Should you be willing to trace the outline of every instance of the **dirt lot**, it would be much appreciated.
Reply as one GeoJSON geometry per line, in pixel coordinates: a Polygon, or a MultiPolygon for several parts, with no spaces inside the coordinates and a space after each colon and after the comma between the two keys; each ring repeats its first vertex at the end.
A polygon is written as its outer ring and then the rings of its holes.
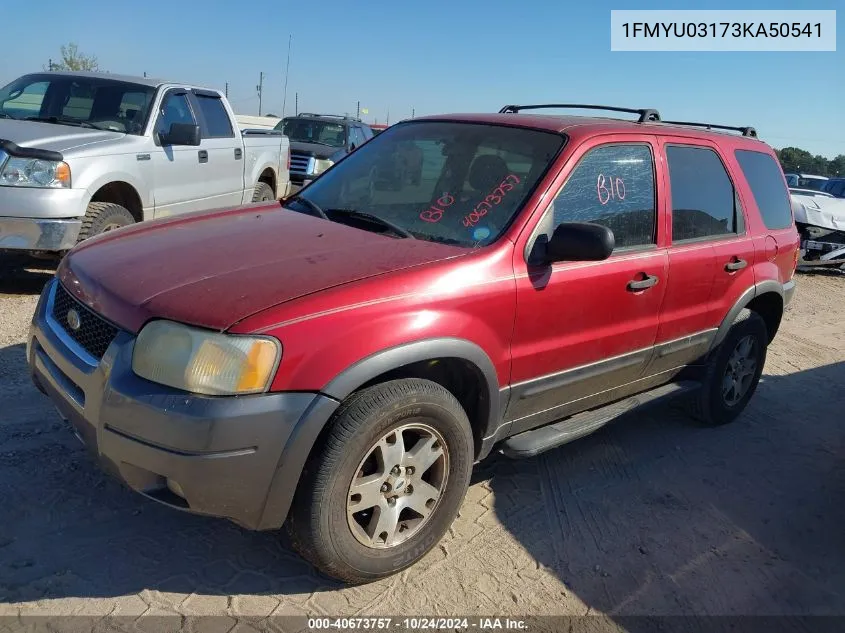
{"type": "Polygon", "coordinates": [[[217,614],[262,616],[270,614],[608,614],[611,619],[629,615],[770,615],[845,614],[845,526],[845,275],[800,275],[797,294],[769,355],[762,383],[748,410],[736,424],[716,429],[699,429],[675,407],[665,406],[631,416],[590,437],[531,460],[516,462],[494,457],[478,467],[461,512],[445,540],[422,563],[393,578],[363,587],[343,588],[319,576],[272,533],[250,533],[228,523],[176,512],[129,492],[100,473],[45,399],[31,386],[25,372],[24,343],[29,318],[48,273],[11,271],[7,262],[0,271],[0,614],[217,614]]]}

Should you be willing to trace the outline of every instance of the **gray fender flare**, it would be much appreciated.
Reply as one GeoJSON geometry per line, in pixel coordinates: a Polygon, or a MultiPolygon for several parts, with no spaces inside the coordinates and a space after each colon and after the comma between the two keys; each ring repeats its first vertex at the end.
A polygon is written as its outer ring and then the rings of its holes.
{"type": "Polygon", "coordinates": [[[438,358],[458,358],[473,364],[481,373],[486,383],[488,412],[479,436],[485,438],[496,430],[501,414],[501,405],[497,375],[493,364],[488,355],[477,345],[464,339],[454,338],[437,338],[408,343],[378,352],[355,363],[332,379],[320,392],[297,423],[284,448],[270,487],[259,527],[263,530],[276,529],[282,525],[290,508],[305,463],[319,435],[341,402],[358,388],[385,372],[413,363],[438,358]]]}
{"type": "Polygon", "coordinates": [[[784,301],[784,285],[774,280],[766,280],[760,282],[749,288],[742,294],[729,311],[719,326],[709,351],[712,352],[725,338],[733,323],[742,310],[746,308],[751,302],[755,298],[766,293],[775,293],[784,301]]]}

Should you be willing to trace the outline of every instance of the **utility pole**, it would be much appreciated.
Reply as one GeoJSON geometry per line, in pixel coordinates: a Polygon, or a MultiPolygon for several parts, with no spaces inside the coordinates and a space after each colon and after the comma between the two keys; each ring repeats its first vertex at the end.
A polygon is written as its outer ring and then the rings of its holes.
{"type": "Polygon", "coordinates": [[[386,125],[390,126],[389,125],[389,108],[387,111],[386,121],[386,125]]]}
{"type": "Polygon", "coordinates": [[[258,94],[259,101],[258,110],[258,116],[261,116],[262,106],[262,100],[263,78],[264,74],[262,70],[260,73],[260,80],[258,86],[256,87],[258,94]]]}
{"type": "Polygon", "coordinates": [[[412,119],[415,118],[415,110],[412,106],[412,115],[411,117],[412,119]]]}
{"type": "Polygon", "coordinates": [[[296,92],[295,95],[295,115],[298,116],[298,92],[296,92]]]}
{"type": "Polygon", "coordinates": [[[360,101],[358,101],[357,104],[356,119],[360,119],[360,101]]]}
{"type": "Polygon", "coordinates": [[[225,84],[225,95],[228,99],[228,92],[229,84],[227,81],[225,84]]]}
{"type": "Polygon", "coordinates": [[[51,57],[48,62],[48,67],[51,72],[53,69],[53,63],[51,57]]]}
{"type": "Polygon", "coordinates": [[[283,94],[283,98],[282,119],[285,116],[287,87],[289,70],[290,56],[291,44],[292,38],[292,34],[289,34],[289,39],[286,65],[284,87],[283,94]]]}

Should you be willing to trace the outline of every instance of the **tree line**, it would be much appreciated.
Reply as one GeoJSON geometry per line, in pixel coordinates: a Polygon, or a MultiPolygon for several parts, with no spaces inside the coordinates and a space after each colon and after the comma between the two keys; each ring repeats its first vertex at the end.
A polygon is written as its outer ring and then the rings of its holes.
{"type": "Polygon", "coordinates": [[[813,156],[810,152],[796,147],[787,147],[776,151],[784,173],[805,173],[831,177],[845,177],[845,154],[840,154],[831,160],[819,155],[813,156]]]}

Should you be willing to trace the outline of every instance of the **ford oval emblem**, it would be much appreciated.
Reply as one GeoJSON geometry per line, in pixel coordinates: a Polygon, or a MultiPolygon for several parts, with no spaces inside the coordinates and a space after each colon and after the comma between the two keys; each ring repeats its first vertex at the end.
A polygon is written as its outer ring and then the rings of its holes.
{"type": "Polygon", "coordinates": [[[76,331],[81,327],[81,318],[79,313],[74,309],[72,308],[68,310],[66,317],[67,323],[71,330],[76,331]]]}

